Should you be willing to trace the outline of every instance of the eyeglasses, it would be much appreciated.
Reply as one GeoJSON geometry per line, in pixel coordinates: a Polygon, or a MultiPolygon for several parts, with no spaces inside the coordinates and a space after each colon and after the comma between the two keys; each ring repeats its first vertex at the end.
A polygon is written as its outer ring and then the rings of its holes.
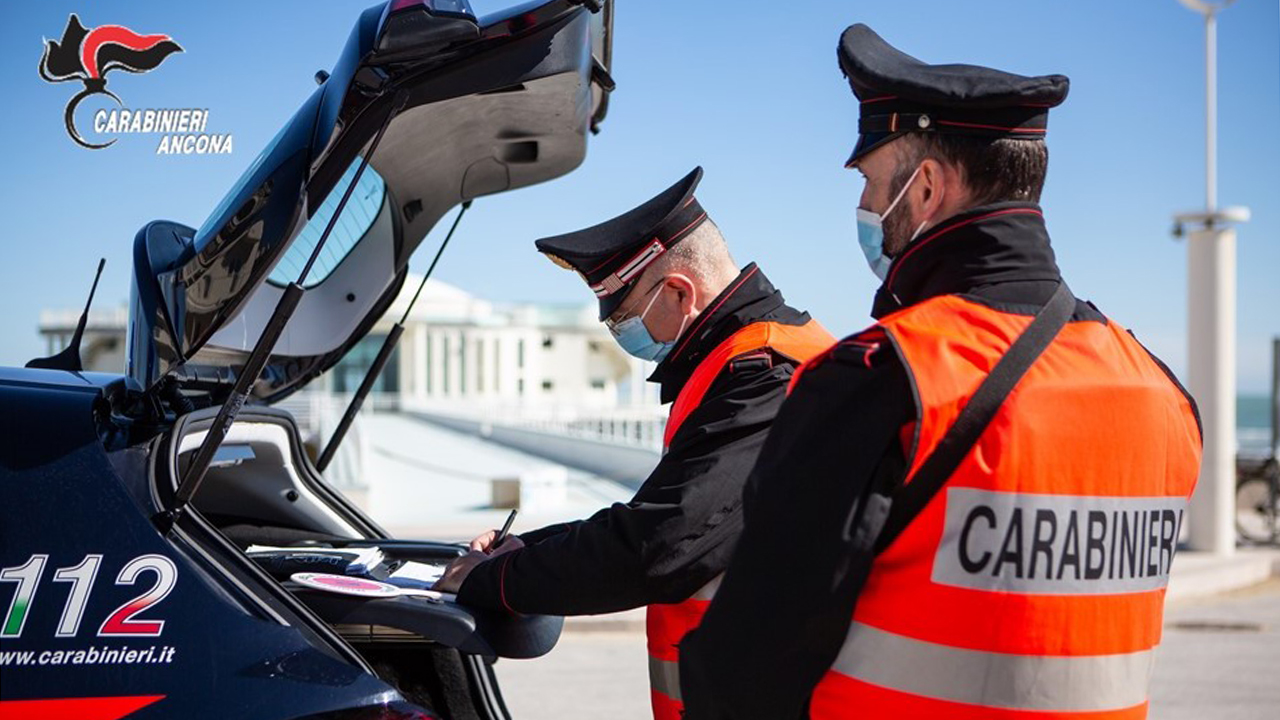
{"type": "Polygon", "coordinates": [[[620,317],[612,315],[604,320],[604,323],[608,329],[612,330],[635,315],[635,307],[656,288],[663,284],[666,278],[662,277],[641,295],[637,296],[638,300],[633,305],[632,309],[620,317]]]}

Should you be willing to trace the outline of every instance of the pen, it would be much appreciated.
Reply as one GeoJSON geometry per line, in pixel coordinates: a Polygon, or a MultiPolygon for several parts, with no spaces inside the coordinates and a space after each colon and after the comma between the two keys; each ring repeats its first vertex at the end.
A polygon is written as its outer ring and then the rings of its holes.
{"type": "Polygon", "coordinates": [[[506,521],[496,537],[491,547],[491,551],[496,549],[504,542],[508,535],[517,513],[517,509],[512,509],[506,521]]]}

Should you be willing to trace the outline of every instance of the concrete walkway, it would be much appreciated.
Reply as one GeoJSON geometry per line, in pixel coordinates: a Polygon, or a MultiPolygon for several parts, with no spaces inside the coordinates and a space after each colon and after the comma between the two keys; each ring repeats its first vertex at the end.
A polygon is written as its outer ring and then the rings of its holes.
{"type": "Polygon", "coordinates": [[[1272,720],[1280,715],[1280,600],[1280,579],[1273,578],[1261,584],[1210,597],[1187,599],[1171,604],[1166,608],[1165,629],[1153,679],[1150,717],[1154,720],[1272,720]]]}
{"type": "MultiPolygon", "coordinates": [[[[1166,604],[1166,626],[1152,681],[1151,720],[1272,720],[1280,715],[1280,684],[1273,679],[1280,670],[1280,550],[1251,548],[1224,559],[1207,553],[1180,552],[1175,561],[1166,604]]],[[[612,720],[646,720],[651,717],[647,697],[647,674],[643,609],[608,615],[568,618],[560,643],[547,657],[527,661],[499,660],[497,673],[514,720],[567,720],[608,717],[612,720]]]]}
{"type": "MultiPolygon", "coordinates": [[[[467,540],[486,530],[502,525],[509,511],[490,507],[492,480],[557,467],[544,460],[470,435],[397,414],[373,414],[361,417],[368,443],[365,472],[370,485],[361,507],[396,537],[439,540],[467,540]]],[[[603,507],[628,500],[634,492],[618,483],[568,468],[568,495],[563,505],[519,514],[512,532],[520,532],[555,523],[584,518],[603,507]]]]}
{"type": "MultiPolygon", "coordinates": [[[[1280,578],[1211,597],[1185,598],[1167,605],[1165,630],[1154,673],[1149,717],[1153,720],[1272,720],[1280,714],[1280,684],[1275,680],[1280,664],[1280,578]]],[[[612,720],[646,720],[649,716],[643,626],[599,623],[568,629],[550,655],[534,660],[500,660],[495,669],[514,720],[570,720],[606,717],[612,720]]]]}
{"type": "Polygon", "coordinates": [[[1180,550],[1174,559],[1170,581],[1166,596],[1166,602],[1173,603],[1211,596],[1244,588],[1264,582],[1270,577],[1280,575],[1280,549],[1270,548],[1239,548],[1234,555],[1224,557],[1209,553],[1180,550]]]}

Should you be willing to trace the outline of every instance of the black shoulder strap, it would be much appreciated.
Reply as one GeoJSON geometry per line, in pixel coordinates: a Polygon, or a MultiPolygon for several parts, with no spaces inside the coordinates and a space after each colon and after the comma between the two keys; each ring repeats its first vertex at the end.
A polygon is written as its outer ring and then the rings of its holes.
{"type": "Polygon", "coordinates": [[[911,480],[894,494],[888,516],[876,543],[877,552],[884,550],[929,503],[968,454],[1016,385],[1035,361],[1050,344],[1074,313],[1075,299],[1065,283],[1061,283],[1051,299],[1037,314],[1032,322],[1014,342],[980,385],[945,435],[911,480]]]}

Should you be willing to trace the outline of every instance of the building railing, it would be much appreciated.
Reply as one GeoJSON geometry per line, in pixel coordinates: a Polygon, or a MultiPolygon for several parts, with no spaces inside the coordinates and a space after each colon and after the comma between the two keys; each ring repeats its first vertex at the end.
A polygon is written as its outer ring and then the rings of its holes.
{"type": "Polygon", "coordinates": [[[529,404],[433,401],[417,401],[404,398],[401,405],[403,410],[455,416],[491,425],[510,427],[660,452],[666,417],[665,409],[657,405],[635,407],[595,408],[548,404],[529,404]]]}
{"type": "MultiPolygon", "coordinates": [[[[129,315],[129,307],[122,306],[111,308],[93,308],[89,312],[86,324],[86,330],[107,330],[123,334],[128,325],[129,315]]],[[[39,329],[43,332],[73,331],[78,324],[82,311],[77,309],[44,309],[39,312],[39,329]]]]}
{"type": "Polygon", "coordinates": [[[606,417],[590,417],[571,421],[527,419],[508,422],[513,426],[572,437],[657,450],[661,449],[665,419],[658,418],[606,417]]]}
{"type": "MultiPolygon", "coordinates": [[[[370,393],[324,475],[327,481],[340,489],[362,489],[368,486],[364,461],[368,454],[368,440],[362,428],[361,418],[371,413],[420,412],[466,419],[479,426],[481,435],[487,435],[492,427],[505,427],[653,452],[661,452],[666,410],[659,406],[607,408],[585,408],[551,404],[526,405],[467,401],[416,401],[394,393],[370,393]]],[[[352,398],[352,394],[303,389],[276,403],[275,407],[288,411],[295,419],[304,440],[318,453],[326,446],[352,398]]]]}

